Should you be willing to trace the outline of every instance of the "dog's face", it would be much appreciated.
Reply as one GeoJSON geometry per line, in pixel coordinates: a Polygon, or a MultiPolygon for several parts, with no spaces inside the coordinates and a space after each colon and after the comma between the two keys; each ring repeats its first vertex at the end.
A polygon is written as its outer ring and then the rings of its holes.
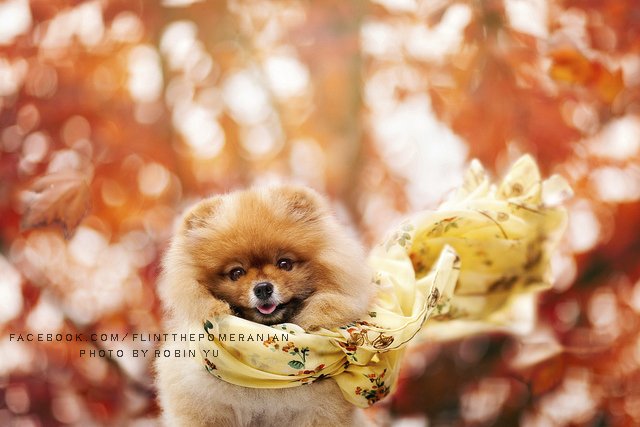
{"type": "MultiPolygon", "coordinates": [[[[331,246],[335,244],[336,230],[323,200],[309,190],[287,187],[278,187],[270,189],[243,191],[206,200],[197,205],[186,215],[182,229],[182,250],[188,254],[198,285],[204,287],[210,296],[226,302],[238,316],[264,324],[291,322],[303,310],[308,299],[315,295],[330,292],[340,294],[342,284],[336,283],[343,278],[342,270],[359,270],[362,266],[349,266],[355,254],[343,260],[336,260],[331,246]]],[[[364,260],[358,257],[356,262],[363,264],[364,260]]]]}
{"type": "Polygon", "coordinates": [[[307,298],[316,291],[315,285],[321,274],[314,265],[314,260],[306,254],[304,250],[298,250],[293,245],[275,246],[259,245],[241,248],[235,253],[230,253],[212,269],[202,268],[206,272],[201,281],[215,297],[226,301],[238,316],[260,323],[269,324],[288,322],[298,313],[307,298]]]}

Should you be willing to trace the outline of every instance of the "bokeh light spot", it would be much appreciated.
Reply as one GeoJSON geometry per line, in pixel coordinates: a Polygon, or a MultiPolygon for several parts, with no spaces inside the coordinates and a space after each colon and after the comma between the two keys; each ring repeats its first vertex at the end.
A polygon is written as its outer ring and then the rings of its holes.
{"type": "Polygon", "coordinates": [[[600,224],[590,204],[587,200],[578,200],[570,207],[570,211],[568,233],[569,239],[573,250],[578,253],[587,251],[597,243],[600,235],[600,224]]]}
{"type": "Polygon", "coordinates": [[[93,266],[97,265],[101,255],[107,247],[108,242],[103,234],[92,228],[81,226],[76,232],[74,236],[69,243],[69,253],[74,259],[83,265],[88,266],[93,266]]]}
{"type": "Polygon", "coordinates": [[[266,119],[271,110],[268,99],[268,95],[253,73],[247,70],[242,70],[234,73],[227,78],[223,84],[223,98],[226,105],[235,121],[243,125],[255,125],[266,119]]]}
{"type": "Polygon", "coordinates": [[[137,15],[129,11],[124,11],[116,15],[111,24],[110,31],[111,38],[117,41],[133,43],[139,40],[143,36],[144,30],[144,25],[137,15]]]}
{"type": "Polygon", "coordinates": [[[591,172],[590,179],[591,184],[595,187],[597,195],[601,200],[611,202],[620,202],[636,200],[640,199],[640,168],[630,166],[623,169],[615,167],[603,167],[597,168],[591,172]]]}
{"type": "Polygon", "coordinates": [[[64,394],[54,397],[52,401],[52,412],[55,419],[62,423],[69,424],[76,423],[80,418],[81,405],[79,397],[69,392],[64,393],[64,394]]]}
{"type": "Polygon", "coordinates": [[[224,146],[225,140],[225,136],[224,131],[217,120],[216,112],[202,106],[195,104],[181,104],[174,110],[173,119],[174,126],[180,131],[189,147],[191,148],[196,156],[203,158],[212,158],[216,156],[224,146]]]}
{"type": "Polygon", "coordinates": [[[64,124],[62,130],[62,136],[63,140],[67,146],[72,147],[78,140],[89,139],[91,134],[91,125],[87,119],[78,115],[76,115],[69,118],[64,124]]]}
{"type": "Polygon", "coordinates": [[[290,56],[278,55],[276,56],[270,56],[266,61],[264,66],[269,83],[276,96],[283,98],[298,96],[304,93],[309,84],[309,70],[295,58],[290,56]]]}
{"type": "Polygon", "coordinates": [[[140,102],[150,102],[159,98],[162,92],[163,86],[163,80],[160,62],[160,58],[156,50],[152,46],[146,45],[137,45],[129,54],[129,72],[128,89],[134,99],[140,102]]]}
{"type": "Polygon", "coordinates": [[[12,62],[5,58],[0,57],[0,97],[15,94],[21,86],[25,78],[28,68],[27,62],[23,59],[19,59],[12,62]]]}
{"type": "Polygon", "coordinates": [[[31,12],[28,0],[7,0],[0,4],[0,45],[4,44],[8,44],[12,42],[14,38],[22,34],[30,29],[32,22],[31,12]]]}
{"type": "Polygon", "coordinates": [[[43,132],[36,132],[27,136],[24,140],[22,147],[23,160],[30,163],[36,163],[42,161],[47,153],[50,145],[49,138],[43,132]]]}
{"type": "Polygon", "coordinates": [[[16,385],[11,385],[6,389],[4,398],[6,404],[10,411],[16,414],[22,414],[28,412],[30,404],[30,400],[28,391],[27,387],[22,384],[14,384],[16,385]]]}
{"type": "Polygon", "coordinates": [[[505,6],[510,25],[517,30],[536,37],[544,37],[548,36],[548,12],[549,6],[547,0],[505,0],[505,6]]]}
{"type": "Polygon", "coordinates": [[[38,110],[35,105],[31,104],[27,104],[18,111],[17,119],[16,121],[22,133],[26,133],[30,132],[39,125],[40,121],[40,114],[38,110]]]}
{"type": "Polygon", "coordinates": [[[177,21],[168,25],[165,29],[161,37],[160,44],[160,50],[164,55],[168,57],[169,65],[172,70],[180,70],[184,65],[196,42],[197,27],[192,21],[177,21]]]}
{"type": "Polygon", "coordinates": [[[47,294],[40,297],[37,305],[31,311],[27,319],[27,325],[31,331],[39,333],[45,332],[52,333],[59,331],[62,327],[64,323],[64,317],[59,307],[56,306],[54,302],[53,303],[47,294]]]}
{"type": "Polygon", "coordinates": [[[27,93],[35,97],[44,99],[52,97],[55,93],[57,89],[58,79],[56,69],[50,66],[43,64],[30,66],[26,80],[26,87],[27,93]]]}
{"type": "Polygon", "coordinates": [[[2,310],[0,310],[0,325],[10,321],[21,313],[23,306],[22,288],[21,284],[22,280],[18,271],[0,254],[0,301],[2,301],[2,310]]]}
{"type": "Polygon", "coordinates": [[[138,186],[141,192],[147,196],[156,197],[162,194],[166,190],[170,180],[170,175],[165,167],[157,163],[149,163],[140,169],[138,176],[138,186]]]}

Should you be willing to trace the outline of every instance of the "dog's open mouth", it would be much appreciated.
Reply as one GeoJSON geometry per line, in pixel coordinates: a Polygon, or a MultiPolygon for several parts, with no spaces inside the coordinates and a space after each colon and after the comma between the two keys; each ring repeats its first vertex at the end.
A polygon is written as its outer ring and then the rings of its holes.
{"type": "Polygon", "coordinates": [[[278,310],[284,308],[285,304],[279,304],[277,305],[273,303],[267,303],[263,304],[259,304],[256,308],[262,315],[270,315],[277,311],[278,310]]]}
{"type": "Polygon", "coordinates": [[[282,303],[273,299],[265,301],[260,301],[256,304],[248,307],[231,306],[236,316],[267,325],[289,322],[302,306],[302,299],[294,298],[282,303]]]}

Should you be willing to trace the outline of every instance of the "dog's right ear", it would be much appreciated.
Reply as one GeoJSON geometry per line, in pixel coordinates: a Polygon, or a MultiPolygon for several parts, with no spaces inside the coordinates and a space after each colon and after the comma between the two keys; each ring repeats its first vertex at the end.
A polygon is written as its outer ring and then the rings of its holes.
{"type": "Polygon", "coordinates": [[[191,230],[207,226],[208,220],[210,220],[215,214],[222,202],[222,198],[218,196],[215,196],[201,201],[191,208],[184,214],[181,228],[184,232],[191,230]]]}
{"type": "Polygon", "coordinates": [[[312,189],[303,186],[287,185],[275,187],[271,190],[273,195],[279,200],[281,200],[286,208],[286,214],[299,220],[313,221],[326,214],[329,210],[327,203],[322,196],[312,189]]]}

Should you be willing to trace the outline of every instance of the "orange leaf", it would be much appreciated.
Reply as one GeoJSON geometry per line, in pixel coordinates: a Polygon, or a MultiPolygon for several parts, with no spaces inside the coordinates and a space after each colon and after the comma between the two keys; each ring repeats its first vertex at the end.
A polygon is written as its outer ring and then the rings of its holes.
{"type": "Polygon", "coordinates": [[[613,102],[616,97],[624,87],[623,75],[620,69],[614,72],[612,72],[603,65],[598,63],[599,64],[594,64],[593,71],[593,77],[590,83],[595,88],[596,92],[603,102],[609,103],[613,102]]]}
{"type": "Polygon", "coordinates": [[[566,368],[566,364],[563,355],[563,348],[556,340],[553,336],[543,331],[538,331],[525,338],[521,339],[519,348],[513,359],[509,362],[509,366],[513,371],[513,373],[523,381],[529,384],[531,393],[535,396],[543,394],[557,386],[562,380],[566,368]]]}
{"type": "Polygon", "coordinates": [[[573,84],[584,84],[590,79],[592,71],[590,61],[580,52],[576,49],[567,47],[555,50],[550,55],[553,62],[549,71],[551,78],[557,81],[573,84]]]}
{"type": "Polygon", "coordinates": [[[53,225],[57,225],[61,227],[66,238],[70,236],[90,209],[90,193],[86,175],[77,171],[62,171],[45,175],[37,179],[24,194],[26,207],[21,223],[22,229],[28,229],[53,225]]]}
{"type": "Polygon", "coordinates": [[[590,90],[605,103],[611,103],[624,87],[623,77],[621,70],[611,72],[606,66],[599,62],[590,60],[575,48],[561,48],[550,53],[553,62],[549,71],[551,78],[557,81],[572,84],[577,84],[585,87],[590,90]]]}

